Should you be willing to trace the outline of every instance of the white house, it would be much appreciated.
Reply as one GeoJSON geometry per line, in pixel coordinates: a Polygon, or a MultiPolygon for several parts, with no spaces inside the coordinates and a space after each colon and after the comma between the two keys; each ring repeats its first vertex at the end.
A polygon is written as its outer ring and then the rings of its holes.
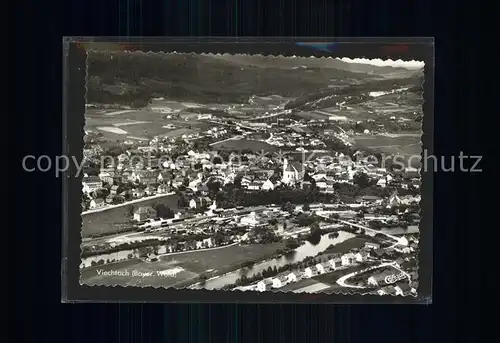
{"type": "Polygon", "coordinates": [[[307,267],[306,269],[305,267],[304,273],[304,277],[306,278],[310,278],[314,276],[313,270],[309,267],[307,267]]]}
{"type": "Polygon", "coordinates": [[[384,295],[386,295],[387,294],[385,290],[383,289],[379,289],[378,291],[377,289],[377,294],[381,296],[384,295]]]}
{"type": "Polygon", "coordinates": [[[345,254],[341,257],[342,265],[343,266],[349,266],[353,264],[356,260],[356,256],[352,253],[349,253],[345,254]]]}
{"type": "Polygon", "coordinates": [[[368,285],[374,286],[378,286],[379,285],[378,282],[374,276],[370,276],[367,281],[368,285]]]}
{"type": "Polygon", "coordinates": [[[133,197],[140,198],[144,196],[145,194],[145,190],[143,189],[137,188],[132,191],[132,193],[133,197]]]}
{"type": "Polygon", "coordinates": [[[157,177],[157,181],[160,182],[166,182],[170,180],[171,178],[169,173],[165,172],[160,172],[157,177]]]}
{"type": "Polygon", "coordinates": [[[247,178],[243,177],[241,180],[241,186],[246,187],[248,187],[252,182],[247,178]]]}
{"type": "Polygon", "coordinates": [[[157,193],[159,194],[168,193],[169,189],[169,187],[168,186],[164,184],[160,184],[157,189],[157,193]]]}
{"type": "Polygon", "coordinates": [[[364,246],[365,248],[372,249],[380,249],[380,244],[372,242],[366,242],[364,246]]]}
{"type": "Polygon", "coordinates": [[[284,286],[287,282],[287,277],[285,276],[279,276],[281,277],[274,278],[272,281],[272,288],[280,288],[284,286]]]}
{"type": "Polygon", "coordinates": [[[147,188],[146,186],[145,193],[147,195],[153,195],[155,192],[155,188],[151,187],[153,186],[148,186],[147,188]]]}
{"type": "Polygon", "coordinates": [[[411,287],[406,283],[402,283],[395,286],[394,285],[395,292],[396,290],[396,295],[402,296],[409,295],[407,294],[411,293],[411,287]]]}
{"type": "Polygon", "coordinates": [[[149,207],[141,207],[135,212],[134,213],[134,220],[139,222],[144,220],[152,218],[156,215],[156,211],[153,208],[149,207]]]}
{"type": "Polygon", "coordinates": [[[287,275],[287,282],[297,282],[297,277],[295,273],[292,272],[287,275]]]}
{"type": "Polygon", "coordinates": [[[326,272],[322,264],[318,263],[317,265],[316,263],[316,267],[315,265],[317,271],[320,275],[321,274],[327,273],[326,272]]]}
{"type": "Polygon", "coordinates": [[[368,252],[364,251],[361,251],[355,254],[356,260],[358,262],[363,262],[367,260],[369,256],[368,252]]]}
{"type": "Polygon", "coordinates": [[[403,247],[408,246],[409,243],[406,237],[402,236],[404,237],[399,238],[397,244],[403,246],[403,247]]]}
{"type": "Polygon", "coordinates": [[[83,189],[82,187],[83,192],[88,193],[90,193],[97,190],[102,188],[103,184],[102,180],[97,177],[91,176],[89,177],[84,177],[82,183],[83,189]]]}
{"type": "Polygon", "coordinates": [[[254,182],[250,183],[247,187],[248,190],[260,190],[261,188],[261,184],[257,182],[254,182]]]}
{"type": "Polygon", "coordinates": [[[189,207],[195,209],[197,206],[197,204],[195,200],[193,199],[192,198],[189,202],[189,207]]]}
{"type": "Polygon", "coordinates": [[[189,183],[188,188],[189,188],[195,192],[197,192],[199,187],[202,185],[202,181],[200,179],[196,179],[190,182],[189,183]]]}
{"type": "Polygon", "coordinates": [[[342,260],[340,258],[336,258],[334,259],[330,259],[329,262],[330,265],[333,270],[335,270],[341,267],[342,265],[342,260]]]}
{"type": "Polygon", "coordinates": [[[387,184],[387,182],[385,178],[382,178],[378,180],[376,185],[380,187],[385,188],[387,184]]]}
{"type": "Polygon", "coordinates": [[[272,287],[273,283],[274,282],[270,279],[264,279],[266,280],[262,280],[257,283],[257,289],[258,291],[263,292],[270,289],[272,287]]]}
{"type": "Polygon", "coordinates": [[[113,184],[113,179],[115,175],[115,172],[110,170],[102,170],[98,176],[102,181],[109,184],[113,184]]]}
{"type": "Polygon", "coordinates": [[[104,200],[102,199],[92,199],[90,203],[90,207],[91,209],[100,208],[104,206],[105,204],[104,200]]]}
{"type": "Polygon", "coordinates": [[[263,184],[261,188],[261,189],[266,191],[273,190],[274,190],[274,185],[270,180],[266,180],[263,184]]]}
{"type": "Polygon", "coordinates": [[[402,204],[402,202],[400,198],[398,196],[397,191],[396,191],[392,193],[388,200],[388,202],[387,207],[398,206],[402,204]]]}
{"type": "Polygon", "coordinates": [[[259,222],[255,213],[256,212],[251,212],[249,215],[241,218],[240,222],[242,225],[246,225],[253,226],[258,224],[259,222]]]}

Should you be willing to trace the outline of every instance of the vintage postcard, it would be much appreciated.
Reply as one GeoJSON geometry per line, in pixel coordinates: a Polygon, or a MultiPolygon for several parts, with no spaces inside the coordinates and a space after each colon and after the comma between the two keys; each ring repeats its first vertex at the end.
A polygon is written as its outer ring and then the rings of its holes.
{"type": "Polygon", "coordinates": [[[248,54],[103,51],[88,49],[86,53],[86,101],[82,174],[80,284],[90,286],[150,287],[172,289],[266,292],[383,295],[416,297],[419,289],[419,267],[421,202],[421,179],[424,61],[332,57],[326,58],[248,54]]]}

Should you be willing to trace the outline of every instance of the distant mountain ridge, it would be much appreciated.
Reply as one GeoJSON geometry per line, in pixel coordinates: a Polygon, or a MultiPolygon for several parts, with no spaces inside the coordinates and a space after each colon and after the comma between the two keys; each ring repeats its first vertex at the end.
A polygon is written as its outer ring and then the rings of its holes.
{"type": "Polygon", "coordinates": [[[359,89],[379,91],[379,86],[385,90],[396,84],[406,84],[417,85],[423,74],[398,68],[369,66],[344,62],[337,59],[305,58],[281,58],[272,56],[246,55],[206,55],[171,53],[167,54],[152,54],[119,52],[91,51],[88,56],[87,99],[89,103],[126,105],[137,108],[146,106],[152,98],[162,97],[168,100],[188,101],[199,103],[246,103],[251,96],[264,96],[275,95],[296,98],[300,104],[301,99],[310,99],[338,92],[338,87],[352,85],[349,92],[355,95],[359,89]],[[402,74],[393,81],[381,74],[390,72],[402,74]],[[368,72],[378,71],[376,75],[360,72],[362,70],[368,72]]]}
{"type": "MultiPolygon", "coordinates": [[[[297,97],[326,88],[333,83],[347,83],[355,81],[364,81],[373,77],[367,74],[332,68],[324,69],[313,69],[295,68],[283,72],[283,68],[271,65],[265,67],[256,65],[246,65],[214,56],[187,54],[160,54],[148,55],[141,53],[113,52],[99,52],[91,51],[88,56],[87,100],[92,103],[113,103],[134,106],[145,106],[152,97],[163,97],[167,99],[183,101],[192,101],[201,103],[214,102],[227,103],[246,102],[251,95],[265,96],[275,94],[287,97],[297,97]]],[[[292,65],[288,60],[284,59],[286,65],[292,65]]]]}
{"type": "Polygon", "coordinates": [[[242,65],[250,65],[265,68],[274,67],[286,69],[291,69],[297,67],[304,66],[310,68],[316,68],[335,69],[359,73],[382,75],[396,73],[406,72],[410,75],[412,72],[406,68],[386,66],[377,66],[369,64],[359,63],[349,63],[333,57],[328,58],[302,57],[281,57],[270,55],[266,56],[262,55],[234,55],[225,54],[221,55],[213,55],[214,58],[242,65]]]}

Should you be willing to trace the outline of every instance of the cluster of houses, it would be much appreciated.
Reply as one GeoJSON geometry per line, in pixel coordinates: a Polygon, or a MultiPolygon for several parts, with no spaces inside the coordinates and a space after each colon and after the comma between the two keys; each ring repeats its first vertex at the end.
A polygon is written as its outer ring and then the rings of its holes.
{"type": "Polygon", "coordinates": [[[323,148],[326,146],[321,140],[310,137],[310,134],[303,132],[308,129],[305,127],[303,128],[297,125],[295,125],[293,130],[297,132],[287,133],[281,133],[275,134],[266,141],[269,144],[280,147],[301,147],[306,146],[310,147],[323,148]]]}
{"type": "MultiPolygon", "coordinates": [[[[255,289],[262,292],[281,288],[288,284],[337,270],[344,269],[354,265],[368,261],[372,257],[377,257],[376,251],[380,251],[380,245],[375,242],[366,242],[364,248],[355,252],[349,252],[331,259],[325,262],[318,263],[314,266],[305,268],[304,270],[291,272],[287,274],[282,274],[272,278],[267,278],[258,282],[255,286],[255,289]]],[[[395,273],[388,269],[380,273],[369,277],[367,281],[368,286],[377,288],[377,294],[382,295],[399,295],[403,296],[416,294],[418,285],[418,275],[416,271],[395,273]]],[[[395,263],[400,267],[404,263],[405,258],[399,258],[395,263]]]]}
{"type": "Polygon", "coordinates": [[[280,288],[289,283],[296,282],[302,279],[307,279],[316,276],[352,266],[358,263],[364,262],[369,258],[370,254],[368,250],[362,250],[356,253],[350,252],[331,259],[325,262],[319,263],[312,267],[308,267],[301,271],[297,271],[272,278],[265,279],[258,282],[256,286],[257,290],[262,292],[280,288]]]}
{"type": "Polygon", "coordinates": [[[162,182],[160,174],[145,170],[139,170],[123,174],[115,172],[112,168],[101,169],[101,173],[97,176],[84,175],[82,182],[82,192],[90,199],[89,206],[90,210],[106,206],[112,204],[119,204],[132,199],[139,199],[148,196],[163,194],[168,194],[171,190],[171,186],[165,182],[162,182]],[[109,191],[104,198],[100,197],[99,191],[105,189],[109,191]],[[125,190],[124,184],[134,183],[133,187],[125,190]]]}
{"type": "MultiPolygon", "coordinates": [[[[419,188],[420,183],[418,171],[407,167],[405,178],[395,177],[385,168],[381,168],[364,159],[353,160],[341,154],[319,157],[302,163],[286,159],[282,161],[253,154],[245,154],[245,159],[233,152],[225,162],[221,159],[214,163],[217,152],[199,152],[192,150],[174,160],[151,157],[151,153],[171,153],[176,146],[174,138],[166,138],[156,137],[149,141],[147,145],[132,147],[100,170],[97,176],[85,176],[82,183],[83,192],[88,195],[90,202],[83,205],[91,209],[158,194],[166,194],[182,186],[204,195],[208,194],[206,186],[208,179],[217,181],[224,185],[235,182],[237,178],[241,179],[241,187],[249,191],[271,191],[282,184],[306,189],[312,186],[311,181],[305,179],[306,172],[314,181],[315,185],[320,192],[327,194],[335,193],[336,185],[340,183],[353,184],[356,174],[364,173],[371,179],[376,181],[376,185],[382,188],[393,185],[407,189],[411,187],[419,188]],[[105,198],[100,198],[97,191],[105,187],[110,191],[105,198]],[[278,165],[282,166],[281,176],[274,174],[278,165]],[[124,184],[132,184],[132,188],[122,189],[124,184]]],[[[228,130],[214,127],[202,134],[212,137],[224,136],[228,130]]],[[[87,155],[104,154],[101,148],[97,145],[83,151],[87,155]]],[[[401,204],[408,200],[395,195],[389,200],[393,204],[401,204]]],[[[286,139],[307,139],[307,134],[288,134],[286,139]]],[[[273,140],[285,139],[282,135],[274,135],[273,140]]],[[[307,144],[313,144],[313,140],[307,140],[307,144]]],[[[188,134],[183,140],[189,140],[188,134]]]]}

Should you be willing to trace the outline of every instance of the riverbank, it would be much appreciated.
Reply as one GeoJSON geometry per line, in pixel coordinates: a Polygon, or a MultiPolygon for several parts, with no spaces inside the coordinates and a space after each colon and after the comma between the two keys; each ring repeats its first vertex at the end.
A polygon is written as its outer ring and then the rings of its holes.
{"type": "Polygon", "coordinates": [[[212,277],[201,283],[197,283],[189,287],[192,289],[220,289],[235,286],[239,279],[244,275],[249,279],[254,278],[263,279],[262,273],[266,275],[282,269],[288,266],[300,263],[308,258],[312,258],[317,256],[331,246],[339,246],[339,251],[343,250],[348,251],[355,247],[360,247],[364,245],[365,240],[357,240],[354,245],[347,243],[349,239],[357,238],[356,235],[349,232],[339,231],[339,236],[335,238],[329,237],[329,233],[323,234],[319,242],[313,243],[307,242],[287,254],[277,257],[261,261],[248,268],[239,268],[222,275],[212,277]],[[344,245],[338,245],[343,242],[347,242],[344,245]]]}
{"type": "Polygon", "coordinates": [[[107,264],[85,268],[81,270],[81,281],[85,284],[126,285],[172,287],[181,288],[189,286],[199,280],[200,275],[214,276],[221,275],[239,268],[245,262],[264,259],[275,255],[277,251],[285,247],[284,242],[246,245],[233,244],[215,249],[203,249],[180,253],[171,253],[161,256],[158,261],[148,262],[137,259],[133,259],[107,264]],[[181,267],[182,271],[173,277],[167,278],[155,273],[168,270],[181,267]],[[131,277],[133,270],[144,274],[153,273],[146,278],[131,277]],[[105,275],[104,271],[109,272],[114,275],[105,275]]]}

